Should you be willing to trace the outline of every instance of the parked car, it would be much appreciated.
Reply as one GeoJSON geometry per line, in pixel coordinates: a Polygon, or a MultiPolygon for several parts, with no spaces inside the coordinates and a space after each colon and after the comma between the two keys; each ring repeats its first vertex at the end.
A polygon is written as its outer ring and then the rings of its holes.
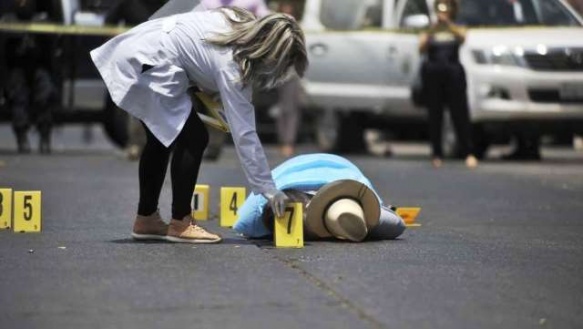
{"type": "MultiPolygon", "coordinates": [[[[583,36],[582,19],[563,0],[518,0],[518,8],[507,5],[507,0],[462,0],[458,20],[469,28],[466,41],[460,52],[461,60],[466,69],[471,120],[478,154],[484,155],[492,141],[503,140],[522,129],[529,129],[541,134],[557,131],[565,133],[583,133],[583,36]]],[[[322,149],[345,151],[361,147],[363,128],[376,127],[396,131],[404,130],[423,131],[426,120],[425,110],[414,106],[411,100],[411,86],[416,76],[421,59],[418,50],[418,33],[428,26],[435,17],[431,0],[307,0],[303,20],[306,33],[310,64],[304,83],[310,106],[318,112],[316,136],[322,149]]],[[[455,136],[449,123],[445,122],[445,148],[453,152],[455,148],[455,136]]]]}

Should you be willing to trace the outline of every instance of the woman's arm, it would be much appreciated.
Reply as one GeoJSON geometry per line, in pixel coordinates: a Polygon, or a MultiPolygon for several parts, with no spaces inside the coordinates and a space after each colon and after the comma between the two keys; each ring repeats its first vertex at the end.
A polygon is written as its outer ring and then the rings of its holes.
{"type": "Polygon", "coordinates": [[[449,22],[447,26],[448,30],[453,34],[460,43],[464,43],[465,42],[466,34],[466,28],[462,26],[460,26],[452,22],[449,22]]]}
{"type": "Polygon", "coordinates": [[[438,13],[438,25],[442,26],[454,35],[457,40],[462,44],[465,40],[466,35],[466,31],[465,27],[460,26],[451,21],[450,17],[445,13],[438,13]]]}
{"type": "Polygon", "coordinates": [[[421,53],[425,53],[427,50],[429,39],[429,34],[424,32],[425,33],[421,33],[419,40],[419,52],[421,53]]]}
{"type": "Polygon", "coordinates": [[[245,175],[253,191],[256,193],[265,195],[273,192],[276,188],[272,178],[270,169],[262,146],[256,131],[255,122],[255,113],[254,108],[251,102],[251,87],[241,88],[240,77],[235,68],[226,68],[217,73],[217,83],[225,113],[231,132],[232,138],[245,175]]]}

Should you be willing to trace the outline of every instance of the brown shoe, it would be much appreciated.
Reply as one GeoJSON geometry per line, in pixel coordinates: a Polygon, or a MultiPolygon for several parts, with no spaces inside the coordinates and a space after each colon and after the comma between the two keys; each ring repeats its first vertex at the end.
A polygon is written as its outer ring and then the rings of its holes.
{"type": "Polygon", "coordinates": [[[182,220],[178,220],[172,219],[169,226],[166,240],[172,242],[195,243],[217,243],[223,239],[218,235],[207,232],[205,229],[197,225],[192,219],[190,215],[188,215],[182,220]]]}
{"type": "Polygon", "coordinates": [[[166,235],[168,231],[168,225],[161,218],[158,211],[149,216],[145,216],[137,215],[134,225],[132,235],[133,238],[139,240],[165,240],[166,235]]]}

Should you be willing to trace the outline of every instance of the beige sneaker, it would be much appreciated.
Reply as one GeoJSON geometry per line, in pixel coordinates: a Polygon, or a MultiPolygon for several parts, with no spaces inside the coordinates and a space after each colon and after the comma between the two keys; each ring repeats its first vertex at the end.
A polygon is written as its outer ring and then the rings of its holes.
{"type": "Polygon", "coordinates": [[[133,238],[139,240],[165,240],[165,237],[168,231],[168,225],[161,218],[158,211],[149,216],[145,216],[137,215],[134,223],[132,235],[133,238]]]}
{"type": "Polygon", "coordinates": [[[167,235],[165,240],[172,242],[195,243],[217,243],[223,239],[218,235],[207,232],[205,229],[197,225],[192,219],[190,215],[188,215],[182,220],[178,220],[172,219],[170,223],[167,235]]]}

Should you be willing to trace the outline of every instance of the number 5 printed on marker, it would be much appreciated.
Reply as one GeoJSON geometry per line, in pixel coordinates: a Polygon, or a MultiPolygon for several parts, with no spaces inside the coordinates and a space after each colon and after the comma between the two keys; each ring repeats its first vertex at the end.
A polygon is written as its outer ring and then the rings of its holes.
{"type": "Polygon", "coordinates": [[[33,207],[31,202],[33,197],[30,195],[25,195],[24,198],[24,219],[28,221],[29,221],[32,219],[33,215],[33,207]]]}
{"type": "Polygon", "coordinates": [[[41,198],[41,191],[14,191],[14,232],[40,232],[41,230],[42,217],[41,198]]]}

